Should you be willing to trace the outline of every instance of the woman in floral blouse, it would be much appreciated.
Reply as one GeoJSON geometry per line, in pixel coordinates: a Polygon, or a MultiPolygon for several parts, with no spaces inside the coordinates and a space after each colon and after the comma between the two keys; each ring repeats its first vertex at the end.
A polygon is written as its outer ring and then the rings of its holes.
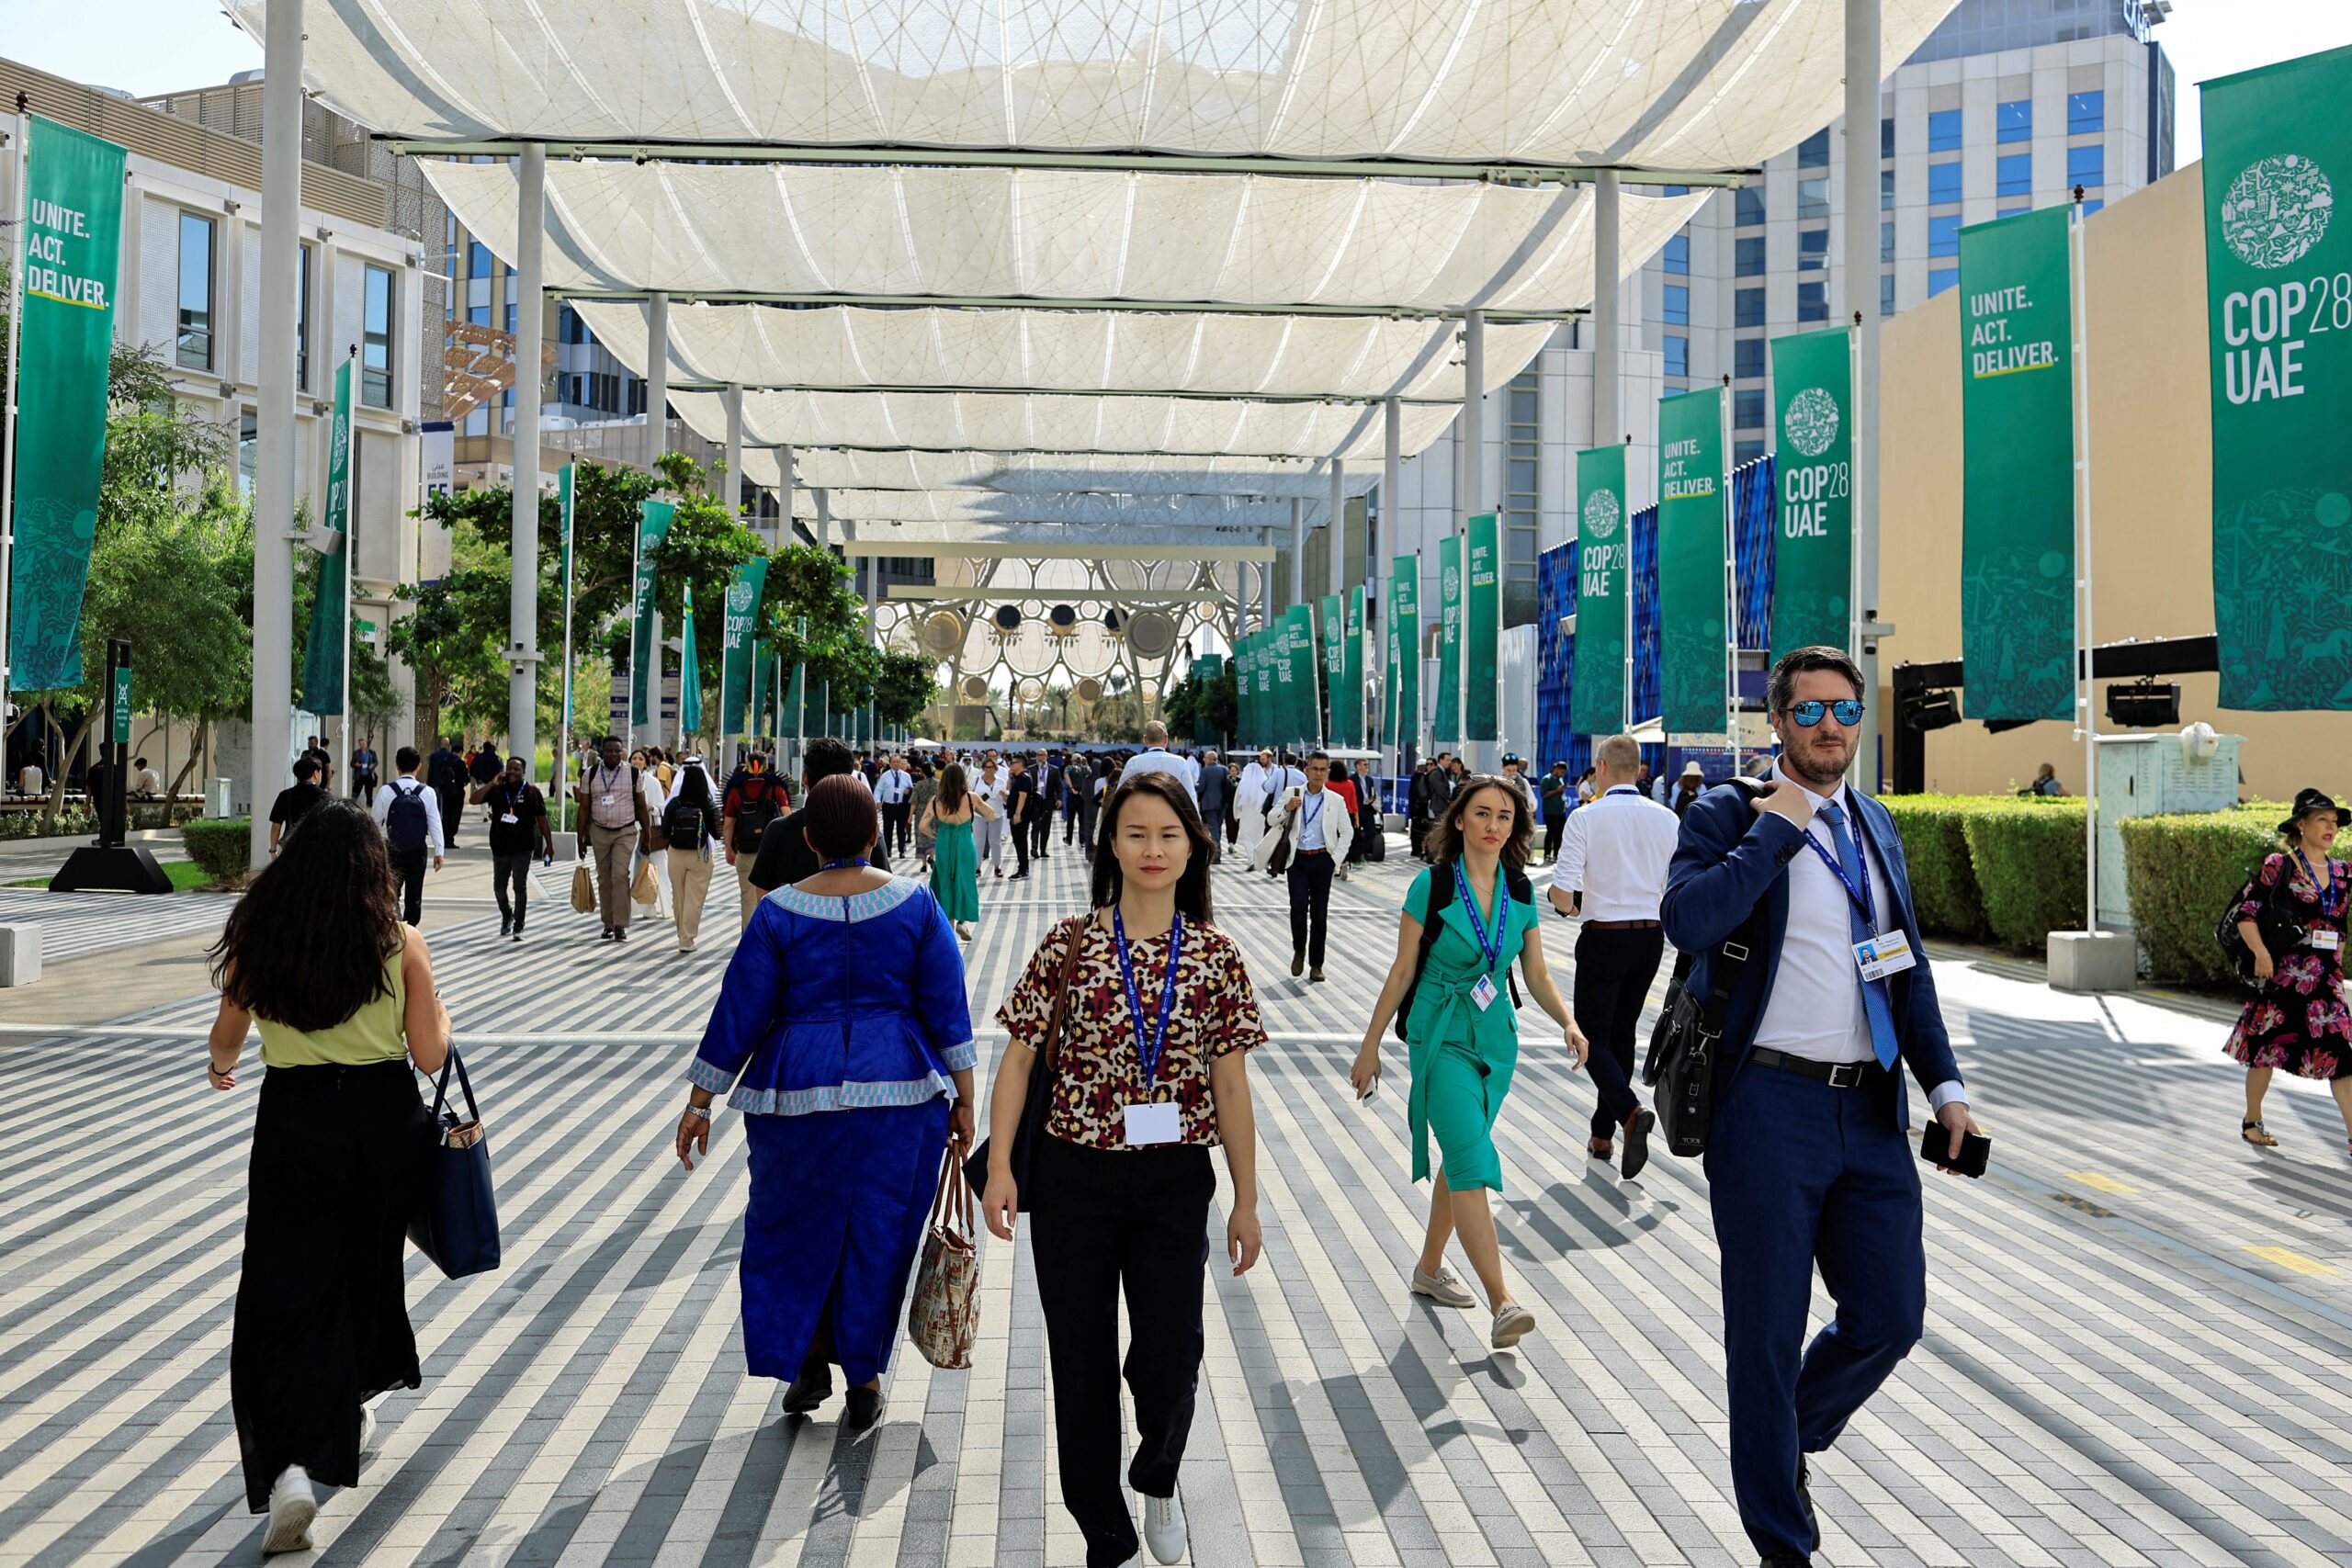
{"type": "Polygon", "coordinates": [[[1210,922],[1210,840],[1188,792],[1173,774],[1137,773],[1109,796],[1093,859],[1092,913],[1063,921],[1042,942],[997,1016],[1010,1037],[992,1088],[989,1176],[981,1207],[991,1233],[1009,1241],[1018,1211],[1033,1213],[1032,1249],[1051,1358],[1062,1498],[1086,1540],[1088,1568],[1114,1568],[1136,1557],[1137,1535],[1117,1473],[1122,1434],[1118,1318],[1123,1286],[1134,1344],[1125,1371],[1136,1404],[1137,1435],[1127,1479],[1143,1498],[1144,1535],[1159,1562],[1176,1563],[1186,1543],[1176,1480],[1193,1415],[1204,1340],[1202,1308],[1208,1209],[1216,1185],[1208,1148],[1222,1144],[1232,1185],[1225,1244],[1236,1276],[1250,1269],[1259,1253],[1254,1126],[1244,1058],[1266,1039],[1250,980],[1236,944],[1210,922]],[[1025,1186],[1016,1183],[1009,1157],[1071,942],[1079,943],[1050,1088],[1051,1100],[1025,1186]]]}
{"type": "Polygon", "coordinates": [[[2274,1068],[2328,1081],[2352,1142],[2352,1014],[2347,1013],[2342,963],[2348,897],[2352,897],[2352,869],[2328,853],[2347,815],[2319,789],[2305,789],[2297,795],[2291,818],[2278,827],[2287,849],[2268,856],[2240,894],[2238,928],[2253,953],[2257,993],[2245,1006],[2223,1049],[2247,1066],[2245,1113],[2241,1134],[2249,1143],[2268,1148],[2278,1144],[2262,1124],[2263,1102],[2274,1068]],[[2274,901],[2286,918],[2307,928],[2302,944],[2274,954],[2264,942],[2255,917],[2274,901]]]}

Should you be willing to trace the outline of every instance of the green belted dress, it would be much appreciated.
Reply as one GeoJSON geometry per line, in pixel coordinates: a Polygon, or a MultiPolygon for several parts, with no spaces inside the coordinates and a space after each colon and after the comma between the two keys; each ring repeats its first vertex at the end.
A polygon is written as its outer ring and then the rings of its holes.
{"type": "MultiPolygon", "coordinates": [[[[1434,1134],[1450,1190],[1502,1189],[1500,1167],[1490,1132],[1515,1075],[1519,1036],[1506,974],[1540,917],[1534,905],[1512,899],[1498,868],[1491,909],[1484,912],[1490,938],[1499,923],[1502,941],[1490,969],[1459,896],[1467,880],[1456,867],[1456,894],[1436,916],[1440,925],[1406,1021],[1410,1077],[1408,1123],[1413,1145],[1412,1178],[1417,1181],[1429,1178],[1428,1142],[1434,1134]],[[1480,1010],[1471,993],[1481,975],[1490,976],[1497,992],[1489,1007],[1480,1010]]],[[[1426,926],[1432,874],[1425,868],[1411,886],[1403,908],[1426,926]]]]}

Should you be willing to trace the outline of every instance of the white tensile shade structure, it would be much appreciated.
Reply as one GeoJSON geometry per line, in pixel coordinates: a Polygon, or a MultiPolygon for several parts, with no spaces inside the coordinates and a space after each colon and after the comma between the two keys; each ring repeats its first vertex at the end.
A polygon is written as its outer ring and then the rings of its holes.
{"type": "MultiPolygon", "coordinates": [[[[1283,502],[1233,496],[1212,496],[1057,493],[1017,495],[975,490],[903,491],[829,491],[829,514],[832,519],[888,520],[957,525],[1014,522],[1087,527],[1215,527],[1257,531],[1287,524],[1288,507],[1283,502]]],[[[818,513],[815,498],[805,486],[795,491],[794,517],[813,521],[818,513]]]]}
{"type": "MultiPolygon", "coordinates": [[[[1063,492],[1146,495],[1242,495],[1282,499],[1321,499],[1329,494],[1328,464],[1295,458],[1029,453],[825,450],[796,452],[793,466],[798,485],[812,490],[933,491],[965,488],[1028,496],[1046,496],[1063,492]]],[[[1349,495],[1364,495],[1377,483],[1377,474],[1360,466],[1345,470],[1349,495]]],[[[777,472],[773,454],[746,453],[746,471],[756,479],[777,472]]]]}

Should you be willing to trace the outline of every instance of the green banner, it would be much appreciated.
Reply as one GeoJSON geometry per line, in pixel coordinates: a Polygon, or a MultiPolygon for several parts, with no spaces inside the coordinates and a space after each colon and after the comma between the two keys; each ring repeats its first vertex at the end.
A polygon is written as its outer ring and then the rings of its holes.
{"type": "Polygon", "coordinates": [[[1393,720],[1390,741],[1399,748],[1419,745],[1420,701],[1419,686],[1421,670],[1419,592],[1420,565],[1419,554],[1397,556],[1392,564],[1390,632],[1394,695],[1389,706],[1393,720]]]}
{"type": "Polygon", "coordinates": [[[726,596],[722,668],[722,734],[738,738],[748,733],[756,721],[754,636],[769,561],[764,556],[737,566],[726,596]]]}
{"type": "Polygon", "coordinates": [[[1770,611],[1770,649],[1775,658],[1794,649],[1825,644],[1851,651],[1853,620],[1849,611],[1852,578],[1851,340],[1847,328],[1779,337],[1770,344],[1776,423],[1774,570],[1770,611]]]}
{"type": "Polygon", "coordinates": [[[1497,514],[1481,513],[1467,519],[1466,702],[1465,740],[1499,740],[1498,670],[1500,629],[1500,536],[1497,514]]]}
{"type": "Polygon", "coordinates": [[[752,645],[744,729],[741,733],[752,737],[770,737],[777,733],[768,713],[769,684],[768,668],[774,657],[769,644],[763,639],[755,639],[752,645]]]}
{"type": "Polygon", "coordinates": [[[804,739],[808,732],[808,700],[806,689],[805,665],[795,663],[779,716],[779,736],[788,731],[797,739],[804,739]]]}
{"type": "Polygon", "coordinates": [[[1728,729],[1726,552],[1721,389],[1711,387],[1666,397],[1660,403],[1660,473],[1658,528],[1661,718],[1668,734],[1723,734],[1728,729]]]}
{"type": "Polygon", "coordinates": [[[343,713],[344,667],[348,647],[348,558],[351,520],[352,360],[346,355],[335,371],[325,505],[315,527],[332,534],[334,548],[321,557],[318,581],[305,642],[301,685],[303,710],[322,717],[343,713]]]}
{"type": "Polygon", "coordinates": [[[8,684],[24,693],[74,686],[82,681],[81,614],[95,536],[106,444],[108,379],[126,158],[125,149],[53,121],[33,117],[28,145],[24,268],[12,291],[12,319],[19,329],[17,415],[14,432],[14,545],[8,584],[8,684]]]}
{"type": "Polygon", "coordinates": [[[630,724],[634,727],[654,722],[655,709],[649,698],[649,671],[659,669],[659,654],[653,644],[655,568],[653,551],[665,538],[676,509],[671,503],[649,500],[641,503],[641,517],[634,564],[633,625],[630,678],[630,724]]]}
{"type": "Polygon", "coordinates": [[[1432,726],[1432,746],[1459,750],[1461,739],[1459,720],[1460,669],[1459,663],[1462,603],[1461,536],[1450,534],[1439,541],[1441,597],[1440,684],[1432,726]]]}
{"type": "Polygon", "coordinates": [[[2352,49],[2338,49],[2203,84],[2204,190],[2211,372],[2213,595],[2222,708],[2273,710],[2352,709],[2352,654],[2345,630],[2347,598],[2340,564],[2352,515],[2352,219],[2333,222],[2333,178],[2352,181],[2352,119],[2344,91],[2352,49]]]}
{"type": "Polygon", "coordinates": [[[1344,701],[1334,708],[1334,720],[1337,743],[1352,749],[1364,746],[1363,723],[1366,706],[1365,696],[1364,643],[1366,602],[1363,584],[1352,585],[1348,597],[1341,686],[1344,701]]]}
{"type": "Polygon", "coordinates": [[[1286,666],[1291,675],[1291,710],[1288,728],[1291,738],[1304,743],[1318,742],[1320,736],[1320,705],[1317,674],[1318,663],[1313,607],[1306,603],[1291,606],[1285,614],[1289,621],[1286,666]]]}
{"type": "Polygon", "coordinates": [[[1340,594],[1326,594],[1321,603],[1321,662],[1324,674],[1322,720],[1317,731],[1325,745],[1343,744],[1340,739],[1343,714],[1348,699],[1343,684],[1345,672],[1345,598],[1340,594]]]}
{"type": "Polygon", "coordinates": [[[115,670],[111,698],[112,705],[110,717],[111,739],[118,747],[128,747],[130,742],[133,718],[132,695],[132,671],[126,665],[115,670]]]}
{"type": "Polygon", "coordinates": [[[562,725],[569,731],[574,717],[574,672],[572,668],[573,558],[575,499],[575,464],[566,463],[559,471],[560,525],[560,580],[562,586],[563,646],[565,665],[562,674],[562,725]]]}
{"type": "Polygon", "coordinates": [[[1278,622],[1253,635],[1254,690],[1257,703],[1253,711],[1253,743],[1262,748],[1277,743],[1283,716],[1278,691],[1281,682],[1281,670],[1287,668],[1280,648],[1282,626],[1278,622]]]}
{"type": "Polygon", "coordinates": [[[1963,462],[1963,525],[1962,547],[1962,635],[1966,716],[1980,720],[2065,719],[2075,707],[2075,464],[2069,207],[2057,206],[1962,229],[1959,240],[1963,462]]]}
{"type": "MultiPolygon", "coordinates": [[[[1575,732],[1600,738],[1624,731],[1631,548],[1626,488],[1626,447],[1621,444],[1577,451],[1576,458],[1578,527],[1570,728],[1575,732]]],[[[1544,627],[1544,636],[1556,636],[1555,628],[1544,627]]]]}
{"type": "Polygon", "coordinates": [[[1237,699],[1236,707],[1237,744],[1248,746],[1253,734],[1251,720],[1253,699],[1252,692],[1251,634],[1244,632],[1236,638],[1233,649],[1232,660],[1237,699]]]}
{"type": "Polygon", "coordinates": [[[703,716],[692,581],[689,578],[682,585],[680,735],[692,736],[702,732],[703,716]]]}

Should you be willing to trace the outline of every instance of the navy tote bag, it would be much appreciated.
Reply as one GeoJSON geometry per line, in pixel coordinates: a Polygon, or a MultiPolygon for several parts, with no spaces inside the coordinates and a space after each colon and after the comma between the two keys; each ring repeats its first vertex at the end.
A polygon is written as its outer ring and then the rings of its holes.
{"type": "Polygon", "coordinates": [[[430,1115],[431,1137],[417,1198],[408,1223],[409,1240],[450,1279],[459,1278],[496,1269],[500,1262],[500,1244],[488,1146],[472,1091],[454,1043],[436,1083],[436,1093],[430,1115]],[[445,1103],[453,1070],[468,1109],[462,1120],[445,1103]]]}

